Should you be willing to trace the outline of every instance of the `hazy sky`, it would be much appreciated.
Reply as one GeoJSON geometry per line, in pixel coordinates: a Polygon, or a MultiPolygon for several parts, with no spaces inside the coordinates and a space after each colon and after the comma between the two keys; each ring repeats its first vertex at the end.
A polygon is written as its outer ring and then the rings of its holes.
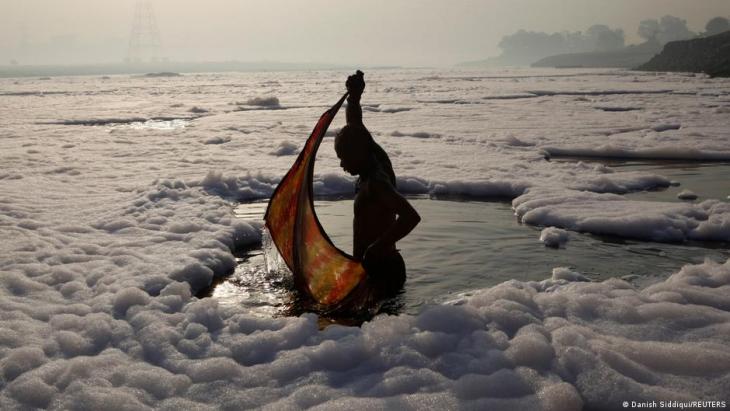
{"type": "MultiPolygon", "coordinates": [[[[447,65],[468,60],[477,60],[499,54],[498,43],[502,36],[522,28],[537,31],[579,31],[598,23],[625,30],[628,44],[637,42],[636,29],[641,20],[670,14],[687,20],[691,31],[701,31],[708,20],[716,15],[730,16],[730,0],[421,0],[358,0],[152,0],[165,55],[174,60],[194,61],[229,60],[254,61],[265,60],[354,64],[447,65]]],[[[0,64],[7,64],[12,58],[27,63],[119,62],[126,56],[136,0],[0,0],[0,64]]]]}

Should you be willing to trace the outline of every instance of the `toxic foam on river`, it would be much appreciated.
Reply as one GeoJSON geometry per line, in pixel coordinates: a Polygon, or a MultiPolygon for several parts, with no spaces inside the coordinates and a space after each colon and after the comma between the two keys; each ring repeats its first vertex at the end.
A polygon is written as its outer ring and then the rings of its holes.
{"type": "MultiPolygon", "coordinates": [[[[91,76],[77,78],[2,80],[1,132],[0,273],[0,408],[109,409],[239,409],[265,405],[274,408],[441,408],[578,410],[584,407],[616,409],[621,401],[721,399],[730,385],[730,264],[711,262],[690,266],[642,290],[618,278],[600,282],[568,281],[578,277],[546,266],[544,282],[509,281],[491,288],[471,291],[449,304],[427,307],[419,315],[381,316],[359,328],[333,326],[319,332],[314,314],[271,319],[191,296],[237,263],[230,250],[261,242],[261,225],[233,217],[234,200],[268,197],[294,157],[276,150],[286,141],[298,146],[341,86],[345,73],[277,73],[183,76],[159,84],[146,78],[115,77],[102,84],[91,76]],[[94,122],[106,118],[189,118],[191,106],[208,111],[179,128],[143,129],[94,122]],[[237,110],[237,102],[273,96],[280,101],[279,109],[237,110]],[[231,97],[232,84],[240,85],[240,96],[231,97]]],[[[641,204],[628,201],[615,194],[668,185],[668,178],[655,174],[618,172],[605,166],[545,161],[550,148],[600,147],[610,135],[613,144],[639,155],[655,145],[694,148],[672,152],[697,157],[726,150],[728,85],[726,81],[682,76],[576,70],[574,77],[553,77],[549,70],[499,74],[382,70],[367,74],[381,83],[363,98],[385,109],[366,112],[366,122],[393,160],[402,190],[413,193],[510,198],[524,222],[587,231],[614,227],[614,236],[646,232],[651,240],[726,240],[730,229],[726,202],[641,204]],[[520,96],[533,90],[553,90],[527,98],[484,99],[498,94],[520,96]],[[595,109],[614,105],[640,108],[626,112],[595,109]],[[657,132],[661,124],[682,125],[657,132]]],[[[318,193],[343,193],[352,189],[325,140],[317,165],[315,188],[318,193]]]]}

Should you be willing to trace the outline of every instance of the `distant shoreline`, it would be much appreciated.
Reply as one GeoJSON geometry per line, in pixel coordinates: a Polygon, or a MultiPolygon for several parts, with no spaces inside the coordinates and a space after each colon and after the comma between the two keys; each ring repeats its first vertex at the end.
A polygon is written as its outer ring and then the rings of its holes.
{"type": "MultiPolygon", "coordinates": [[[[142,75],[150,73],[186,73],[280,71],[319,70],[351,70],[356,66],[324,63],[297,63],[275,62],[244,62],[232,61],[230,62],[177,62],[129,63],[86,64],[70,65],[10,65],[0,66],[0,78],[46,77],[53,76],[115,75],[125,74],[134,75],[142,75]]],[[[389,69],[400,68],[399,66],[370,66],[366,69],[389,69]]]]}

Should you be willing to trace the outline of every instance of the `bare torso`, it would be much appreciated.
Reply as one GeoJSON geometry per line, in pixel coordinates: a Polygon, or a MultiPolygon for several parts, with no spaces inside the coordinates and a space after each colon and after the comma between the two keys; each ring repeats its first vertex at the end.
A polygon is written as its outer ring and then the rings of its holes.
{"type": "MultiPolygon", "coordinates": [[[[368,181],[363,181],[360,186],[354,201],[353,242],[353,255],[356,259],[361,260],[364,253],[368,246],[380,238],[387,229],[392,226],[396,219],[396,213],[384,206],[383,202],[378,199],[376,191],[371,189],[368,181]]],[[[395,245],[391,248],[395,252],[395,245]]]]}
{"type": "Polygon", "coordinates": [[[395,190],[395,177],[388,156],[378,144],[374,141],[362,122],[362,109],[360,105],[360,98],[365,87],[364,74],[358,70],[355,75],[349,76],[346,85],[349,94],[346,112],[348,133],[336,136],[335,147],[342,168],[354,175],[360,175],[360,181],[354,204],[353,237],[353,256],[359,260],[378,261],[388,256],[393,257],[397,256],[402,267],[403,261],[396,250],[395,243],[409,233],[420,222],[420,217],[410,204],[395,190]],[[370,144],[363,148],[363,142],[370,144]],[[369,152],[370,158],[363,157],[369,152]],[[349,144],[346,136],[350,136],[349,144]],[[367,251],[368,258],[364,258],[367,251]]]}

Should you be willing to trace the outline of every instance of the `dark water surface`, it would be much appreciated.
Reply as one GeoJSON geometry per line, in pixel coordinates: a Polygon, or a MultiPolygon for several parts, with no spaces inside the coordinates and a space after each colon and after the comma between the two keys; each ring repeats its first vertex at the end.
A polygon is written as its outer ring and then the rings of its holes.
{"type": "Polygon", "coordinates": [[[699,202],[709,199],[718,199],[724,201],[730,200],[730,162],[707,162],[697,161],[693,162],[664,160],[631,160],[584,158],[557,158],[552,161],[561,161],[574,162],[579,160],[588,163],[599,163],[613,168],[616,172],[627,171],[639,171],[662,175],[668,178],[676,184],[665,189],[648,191],[643,191],[626,194],[626,197],[634,200],[655,201],[664,201],[668,202],[680,201],[676,196],[684,190],[689,190],[700,196],[693,202],[699,202]]]}
{"type": "MultiPolygon", "coordinates": [[[[730,257],[729,244],[707,243],[665,244],[591,235],[571,232],[569,241],[563,249],[546,248],[539,240],[540,228],[520,224],[514,215],[509,202],[437,200],[413,196],[409,200],[422,216],[422,222],[410,235],[398,243],[407,265],[407,280],[404,294],[400,296],[401,312],[416,313],[426,304],[442,302],[454,298],[460,293],[492,286],[507,280],[542,280],[550,277],[553,267],[569,267],[596,281],[618,276],[641,286],[657,281],[676,271],[685,263],[702,263],[707,257],[721,262],[730,257]]],[[[215,286],[208,294],[223,303],[249,306],[253,312],[269,315],[279,314],[286,309],[290,296],[286,274],[267,270],[263,249],[253,249],[241,255],[235,273],[215,286]]],[[[657,172],[681,183],[680,187],[671,187],[665,190],[630,194],[626,197],[638,200],[677,201],[676,194],[686,187],[701,196],[697,201],[712,197],[728,200],[723,176],[730,172],[730,164],[716,164],[620,163],[610,164],[616,168],[657,172]]],[[[338,247],[350,253],[352,246],[352,199],[315,201],[315,208],[325,230],[338,247]]],[[[266,202],[240,204],[236,211],[237,216],[249,220],[263,218],[266,202]]]]}
{"type": "Polygon", "coordinates": [[[618,171],[627,170],[646,171],[666,176],[680,185],[673,186],[664,190],[634,193],[627,195],[630,199],[656,201],[678,201],[677,195],[684,190],[690,190],[699,196],[695,202],[700,202],[709,199],[718,199],[727,202],[730,198],[730,163],[710,163],[696,162],[692,163],[682,162],[635,162],[621,162],[609,165],[618,171]]]}

